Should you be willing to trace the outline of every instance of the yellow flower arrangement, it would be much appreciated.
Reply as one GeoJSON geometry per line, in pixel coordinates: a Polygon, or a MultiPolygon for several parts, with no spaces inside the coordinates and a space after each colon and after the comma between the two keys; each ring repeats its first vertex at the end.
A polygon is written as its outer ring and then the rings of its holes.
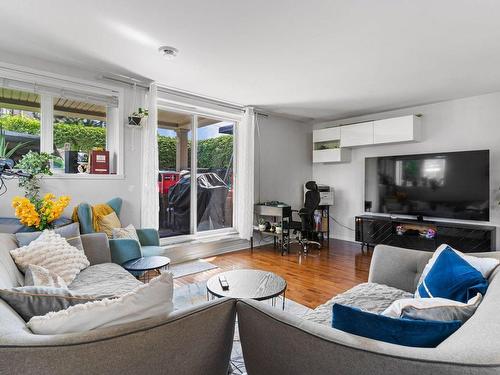
{"type": "Polygon", "coordinates": [[[66,196],[62,196],[56,199],[55,195],[48,193],[41,199],[34,199],[33,201],[24,197],[14,197],[12,201],[12,206],[15,210],[15,216],[20,219],[21,224],[41,230],[51,227],[51,223],[62,215],[63,211],[68,205],[70,201],[70,197],[66,196]]]}

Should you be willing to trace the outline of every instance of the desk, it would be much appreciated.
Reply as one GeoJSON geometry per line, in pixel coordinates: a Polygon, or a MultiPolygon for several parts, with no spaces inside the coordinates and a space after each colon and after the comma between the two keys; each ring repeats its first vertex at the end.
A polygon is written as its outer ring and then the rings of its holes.
{"type": "MultiPolygon", "coordinates": [[[[272,222],[281,222],[282,226],[282,233],[278,234],[270,231],[259,231],[257,226],[254,226],[254,233],[259,232],[261,240],[265,236],[273,236],[273,245],[275,248],[279,245],[282,255],[290,249],[290,224],[292,217],[292,211],[291,206],[279,205],[274,206],[262,204],[254,204],[254,223],[258,223],[258,218],[263,217],[272,218],[272,222]]],[[[253,245],[254,239],[252,234],[251,243],[251,251],[253,251],[253,245]]]]}

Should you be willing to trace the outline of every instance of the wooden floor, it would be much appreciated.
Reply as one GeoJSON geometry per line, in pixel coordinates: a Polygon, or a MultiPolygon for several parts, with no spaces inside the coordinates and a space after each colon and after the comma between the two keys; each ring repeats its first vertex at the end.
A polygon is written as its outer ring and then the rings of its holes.
{"type": "Polygon", "coordinates": [[[324,246],[321,251],[313,250],[306,256],[301,256],[297,254],[298,247],[292,246],[291,254],[283,256],[271,246],[255,248],[253,252],[248,249],[205,259],[219,267],[219,268],[175,279],[176,286],[203,281],[218,273],[227,270],[247,268],[248,269],[260,269],[273,272],[283,277],[287,282],[288,286],[286,296],[291,299],[310,308],[314,308],[340,293],[360,283],[367,281],[371,255],[361,254],[360,244],[337,240],[330,240],[328,248],[324,246]]]}

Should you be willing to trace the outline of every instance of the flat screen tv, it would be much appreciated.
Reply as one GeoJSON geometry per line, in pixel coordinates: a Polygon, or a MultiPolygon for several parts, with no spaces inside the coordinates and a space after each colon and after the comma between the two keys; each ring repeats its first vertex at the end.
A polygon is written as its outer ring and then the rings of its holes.
{"type": "Polygon", "coordinates": [[[467,220],[489,221],[489,199],[490,193],[489,170],[489,150],[480,150],[476,151],[454,152],[365,158],[365,211],[377,213],[386,213],[394,215],[410,215],[467,220]]]}

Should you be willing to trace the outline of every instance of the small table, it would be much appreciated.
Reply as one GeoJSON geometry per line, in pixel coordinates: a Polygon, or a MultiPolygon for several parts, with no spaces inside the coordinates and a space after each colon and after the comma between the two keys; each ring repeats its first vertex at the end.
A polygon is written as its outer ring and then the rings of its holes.
{"type": "Polygon", "coordinates": [[[163,256],[147,256],[133,259],[123,263],[122,266],[125,269],[135,275],[144,276],[144,282],[148,282],[151,278],[149,271],[156,271],[157,274],[160,274],[160,269],[168,269],[170,262],[170,258],[163,256]]]}
{"type": "Polygon", "coordinates": [[[248,298],[260,301],[265,300],[272,299],[272,305],[275,306],[276,302],[276,298],[282,295],[283,301],[282,309],[285,309],[285,296],[287,285],[286,281],[281,277],[271,272],[259,270],[243,269],[239,270],[232,270],[218,274],[210,278],[207,282],[207,300],[210,296],[215,297],[248,298]],[[229,290],[223,290],[219,281],[220,276],[225,276],[229,285],[229,290]]]}

